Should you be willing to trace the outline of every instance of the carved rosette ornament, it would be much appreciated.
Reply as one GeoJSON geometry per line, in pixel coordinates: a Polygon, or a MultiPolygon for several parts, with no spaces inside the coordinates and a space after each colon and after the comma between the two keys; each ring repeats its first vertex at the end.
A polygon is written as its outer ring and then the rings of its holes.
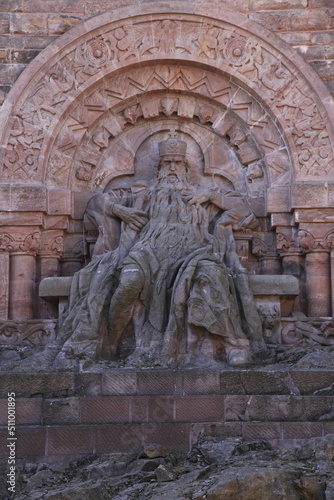
{"type": "MultiPolygon", "coordinates": [[[[217,69],[231,74],[231,81],[236,78],[243,89],[248,89],[251,99],[264,103],[265,111],[264,116],[274,115],[292,153],[297,153],[293,174],[299,179],[313,179],[328,178],[332,171],[333,158],[332,131],[329,118],[325,123],[326,112],[318,96],[305,77],[306,66],[296,58],[289,59],[291,48],[284,50],[283,43],[270,34],[261,37],[257,26],[248,21],[246,30],[241,21],[237,27],[228,11],[224,12],[225,21],[220,19],[220,12],[207,6],[214,16],[203,19],[195,6],[192,13],[187,13],[187,7],[183,5],[182,21],[179,14],[156,12],[154,4],[147,18],[140,16],[115,21],[113,14],[109,13],[86,22],[85,34],[75,28],[63,48],[61,42],[58,50],[46,49],[41,67],[25,76],[29,83],[16,94],[15,109],[9,109],[8,121],[4,119],[4,133],[2,141],[6,151],[3,163],[3,175],[8,179],[18,179],[25,182],[42,180],[45,167],[43,151],[49,150],[54,131],[59,127],[59,118],[68,116],[73,106],[73,100],[79,100],[85,96],[90,113],[72,115],[72,136],[81,136],[86,133],[90,118],[108,109],[121,100],[130,88],[147,86],[148,80],[144,72],[152,65],[167,58],[180,66],[180,60],[196,60],[198,65],[207,64],[212,75],[217,75],[217,69]],[[119,68],[141,62],[143,70],[139,85],[118,77],[117,93],[111,93],[107,101],[97,94],[95,99],[87,98],[89,86],[115,79],[119,68]]],[[[65,157],[71,145],[65,140],[59,150],[64,153],[56,166],[55,174],[69,168],[65,157]]],[[[201,123],[212,121],[206,113],[199,112],[201,123]]],[[[85,175],[82,169],[78,174],[85,183],[85,175]]],[[[54,151],[50,156],[51,162],[56,163],[54,151]]],[[[211,85],[206,88],[212,92],[215,86],[211,85]]],[[[258,123],[260,117],[254,118],[253,124],[258,123]]],[[[277,159],[280,148],[275,149],[277,159]]],[[[128,118],[128,124],[135,119],[128,118]]],[[[166,80],[167,73],[160,81],[166,80]]]]}

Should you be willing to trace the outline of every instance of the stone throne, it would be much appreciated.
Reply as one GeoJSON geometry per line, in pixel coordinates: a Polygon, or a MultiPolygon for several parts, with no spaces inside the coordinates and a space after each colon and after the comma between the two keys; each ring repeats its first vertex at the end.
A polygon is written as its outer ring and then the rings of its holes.
{"type": "MultiPolygon", "coordinates": [[[[271,33],[263,39],[263,29],[249,22],[246,29],[228,11],[220,21],[199,23],[202,13],[187,13],[181,22],[175,13],[169,17],[152,7],[155,16],[154,21],[133,16],[130,30],[126,11],[116,20],[110,17],[91,19],[86,34],[74,29],[55,49],[49,48],[26,71],[13,90],[3,110],[2,137],[3,198],[6,215],[1,239],[2,287],[3,292],[1,337],[4,344],[38,345],[56,337],[57,305],[48,298],[59,296],[54,283],[38,297],[38,285],[44,278],[72,276],[87,260],[87,247],[83,237],[83,218],[86,205],[92,194],[103,190],[122,176],[130,176],[149,136],[174,127],[197,143],[203,157],[204,178],[216,177],[246,196],[250,207],[260,222],[260,229],[255,233],[235,232],[238,254],[244,265],[255,275],[296,276],[300,281],[299,295],[293,307],[299,315],[282,321],[281,338],[284,343],[331,343],[332,304],[331,299],[332,191],[332,123],[326,107],[330,98],[321,82],[303,60],[271,33]],[[326,326],[319,327],[319,320],[310,320],[306,317],[327,318],[326,326]],[[174,42],[169,40],[166,25],[175,33],[174,42]],[[312,86],[308,77],[312,73],[312,86]]],[[[261,314],[272,322],[280,314],[278,300],[267,299],[261,305],[261,314]]],[[[286,319],[292,314],[292,300],[281,299],[282,315],[286,319]]],[[[93,236],[89,235],[88,246],[93,243],[93,236]]]]}

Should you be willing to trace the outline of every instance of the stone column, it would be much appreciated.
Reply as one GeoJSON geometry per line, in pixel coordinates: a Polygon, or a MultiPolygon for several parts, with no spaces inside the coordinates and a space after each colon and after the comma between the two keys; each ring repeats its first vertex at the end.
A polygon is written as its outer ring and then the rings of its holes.
{"type": "Polygon", "coordinates": [[[305,272],[304,267],[304,258],[299,247],[293,226],[278,226],[276,229],[276,246],[282,262],[282,272],[286,275],[293,275],[299,279],[299,295],[292,301],[289,299],[284,299],[282,303],[283,316],[289,316],[293,311],[307,313],[307,304],[304,279],[305,272]]]}
{"type": "Polygon", "coordinates": [[[9,295],[9,319],[21,320],[24,319],[32,319],[34,316],[34,298],[36,267],[36,255],[40,246],[40,236],[39,232],[35,232],[23,238],[19,237],[14,246],[13,250],[10,255],[10,272],[9,295]]]}
{"type": "Polygon", "coordinates": [[[56,303],[48,302],[39,297],[38,290],[39,284],[43,278],[54,277],[59,276],[60,260],[63,250],[63,231],[44,231],[42,235],[41,249],[38,255],[37,260],[36,300],[36,308],[35,313],[37,317],[42,318],[57,317],[58,308],[56,303]]]}
{"type": "Polygon", "coordinates": [[[34,311],[33,303],[34,293],[35,269],[35,257],[36,256],[21,252],[16,252],[11,254],[10,259],[10,279],[9,302],[9,319],[21,320],[22,319],[32,319],[34,311]]]}
{"type": "Polygon", "coordinates": [[[306,290],[308,305],[308,316],[331,316],[331,297],[330,258],[329,253],[325,251],[316,251],[314,250],[306,254],[305,259],[306,285],[306,290]]]}
{"type": "Polygon", "coordinates": [[[294,302],[293,310],[305,313],[307,313],[307,303],[305,286],[304,279],[305,272],[304,257],[297,249],[292,248],[287,252],[281,253],[282,265],[283,274],[292,275],[298,278],[299,280],[300,291],[294,302]]]}
{"type": "Polygon", "coordinates": [[[261,274],[281,274],[281,262],[277,253],[275,252],[268,252],[266,255],[260,258],[261,268],[261,274]]]}

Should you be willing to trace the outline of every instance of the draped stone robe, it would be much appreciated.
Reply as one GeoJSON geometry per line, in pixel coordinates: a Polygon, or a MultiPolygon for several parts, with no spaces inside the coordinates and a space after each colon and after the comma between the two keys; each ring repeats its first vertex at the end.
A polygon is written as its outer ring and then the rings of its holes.
{"type": "Polygon", "coordinates": [[[162,364],[172,359],[177,360],[188,351],[194,350],[198,342],[198,336],[218,336],[226,349],[238,347],[248,348],[250,342],[261,343],[261,325],[248,284],[248,276],[235,268],[240,264],[235,253],[231,226],[250,216],[247,208],[236,217],[234,208],[241,198],[234,192],[222,194],[231,203],[231,209],[224,212],[211,203],[199,204],[190,204],[185,195],[193,193],[195,188],[187,184],[170,185],[156,181],[150,188],[137,186],[131,190],[115,190],[111,193],[95,195],[89,205],[86,214],[86,221],[91,220],[100,228],[100,235],[96,245],[98,252],[105,251],[74,276],[70,296],[69,312],[61,330],[58,343],[79,356],[87,355],[94,359],[108,352],[108,309],[112,295],[117,287],[121,269],[129,265],[138,267],[144,275],[144,286],[134,307],[133,322],[136,348],[133,354],[142,360],[149,359],[162,364]],[[140,231],[134,231],[114,216],[110,207],[114,203],[145,210],[149,221],[140,231]]]}

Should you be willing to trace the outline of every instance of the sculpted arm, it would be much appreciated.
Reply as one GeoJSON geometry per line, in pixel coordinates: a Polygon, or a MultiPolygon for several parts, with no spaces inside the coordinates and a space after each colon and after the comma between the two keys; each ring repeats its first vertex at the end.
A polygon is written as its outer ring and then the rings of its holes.
{"type": "Polygon", "coordinates": [[[224,195],[220,192],[213,189],[206,190],[199,190],[196,192],[191,194],[187,194],[184,198],[190,205],[200,205],[206,203],[211,203],[221,210],[225,210],[224,201],[224,195]]]}

